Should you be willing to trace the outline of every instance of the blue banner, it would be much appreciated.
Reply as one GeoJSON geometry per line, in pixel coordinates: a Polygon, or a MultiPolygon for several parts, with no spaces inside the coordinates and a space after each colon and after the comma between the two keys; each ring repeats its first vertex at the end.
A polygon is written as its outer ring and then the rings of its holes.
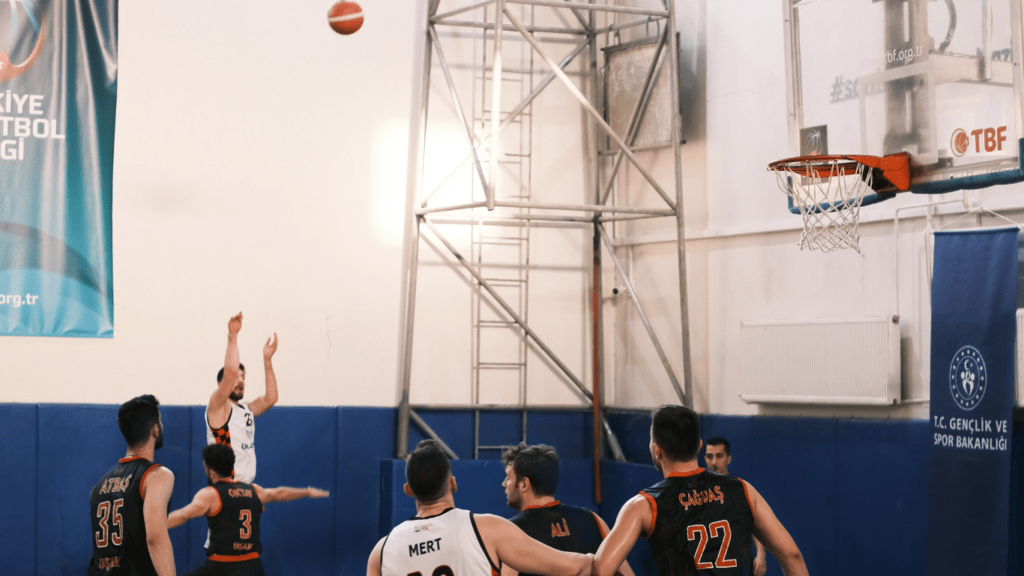
{"type": "Polygon", "coordinates": [[[117,0],[20,0],[0,3],[0,223],[0,334],[102,337],[113,336],[113,292],[111,207],[117,75],[117,0]]]}
{"type": "Polygon", "coordinates": [[[928,523],[928,575],[933,576],[961,576],[967,574],[1003,575],[1007,573],[1009,524],[1010,447],[1015,376],[1017,228],[993,230],[936,233],[932,295],[931,358],[931,446],[929,460],[928,523]]]}

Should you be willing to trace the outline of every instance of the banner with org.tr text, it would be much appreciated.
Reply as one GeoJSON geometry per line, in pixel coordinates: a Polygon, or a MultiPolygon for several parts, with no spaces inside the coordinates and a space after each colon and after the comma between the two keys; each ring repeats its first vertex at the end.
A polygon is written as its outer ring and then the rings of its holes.
{"type": "Polygon", "coordinates": [[[933,576],[961,576],[967,574],[1006,574],[1008,560],[1009,518],[1010,450],[1015,371],[1017,255],[1018,228],[935,233],[931,336],[930,389],[931,422],[928,501],[928,575],[933,576]]]}
{"type": "Polygon", "coordinates": [[[20,0],[16,2],[0,2],[0,222],[0,334],[101,337],[113,336],[112,235],[111,206],[117,75],[117,0],[20,0]]]}

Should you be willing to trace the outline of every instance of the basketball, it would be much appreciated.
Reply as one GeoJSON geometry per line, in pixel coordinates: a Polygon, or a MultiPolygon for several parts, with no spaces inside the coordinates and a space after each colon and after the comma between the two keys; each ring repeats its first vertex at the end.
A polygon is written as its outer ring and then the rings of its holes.
{"type": "Polygon", "coordinates": [[[333,5],[329,10],[328,15],[328,22],[331,28],[336,32],[343,35],[353,34],[360,29],[363,23],[363,12],[360,6],[355,2],[340,0],[333,5]]]}

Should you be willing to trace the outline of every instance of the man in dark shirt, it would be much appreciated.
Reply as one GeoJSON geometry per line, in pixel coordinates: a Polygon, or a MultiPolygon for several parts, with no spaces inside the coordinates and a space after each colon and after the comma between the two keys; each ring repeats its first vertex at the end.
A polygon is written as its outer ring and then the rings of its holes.
{"type": "Polygon", "coordinates": [[[97,482],[90,492],[91,523],[93,535],[93,554],[88,570],[89,576],[175,576],[175,567],[171,543],[167,531],[167,510],[173,487],[174,477],[170,470],[153,462],[156,450],[162,446],[163,430],[157,399],[151,395],[143,395],[123,403],[118,412],[118,426],[127,444],[127,454],[97,482]]]}
{"type": "Polygon", "coordinates": [[[648,539],[659,576],[750,576],[753,572],[751,538],[755,535],[778,560],[785,576],[807,576],[808,572],[803,557],[792,538],[754,487],[738,478],[710,473],[697,465],[697,455],[701,447],[699,417],[693,410],[680,406],[661,406],[653,411],[650,448],[654,465],[666,478],[627,501],[620,510],[614,527],[595,555],[594,575],[611,576],[641,535],[648,539]]]}
{"type": "Polygon", "coordinates": [[[202,449],[204,468],[211,485],[200,490],[189,505],[171,513],[168,518],[168,527],[173,528],[202,515],[206,515],[210,533],[207,562],[185,576],[261,576],[265,573],[259,556],[262,551],[260,539],[260,519],[265,503],[290,501],[305,497],[322,498],[329,496],[329,492],[316,488],[294,488],[288,487],[264,488],[258,485],[233,481],[232,474],[235,462],[235,454],[231,447],[220,444],[211,444],[202,449]]]}
{"type": "MultiPolygon", "coordinates": [[[[581,553],[595,553],[608,530],[607,524],[595,513],[584,508],[562,504],[554,497],[559,477],[559,461],[555,449],[547,445],[529,445],[521,444],[504,449],[502,460],[505,465],[506,477],[502,484],[506,494],[508,505],[520,512],[510,520],[531,537],[559,550],[581,553]]],[[[622,576],[634,576],[627,562],[623,561],[619,571],[622,576]]],[[[512,576],[517,572],[506,565],[502,567],[502,576],[512,576]]]]}
{"type": "MultiPolygon", "coordinates": [[[[724,475],[729,475],[728,467],[732,462],[730,442],[722,437],[713,437],[708,440],[705,446],[705,460],[708,471],[724,475]]],[[[764,576],[767,567],[764,547],[757,539],[753,538],[756,553],[754,559],[754,576],[764,576]]]]}

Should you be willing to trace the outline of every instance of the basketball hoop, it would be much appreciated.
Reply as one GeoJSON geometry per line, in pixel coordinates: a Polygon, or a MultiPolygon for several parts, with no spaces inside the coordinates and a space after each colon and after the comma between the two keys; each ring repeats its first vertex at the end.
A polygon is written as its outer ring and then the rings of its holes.
{"type": "Polygon", "coordinates": [[[768,169],[775,171],[780,189],[787,194],[803,218],[804,227],[800,242],[800,248],[817,249],[825,252],[845,248],[853,248],[859,252],[859,210],[869,192],[883,196],[874,200],[891,198],[895,192],[910,190],[909,153],[898,153],[883,157],[860,155],[814,155],[790,158],[769,163],[768,169]]]}

